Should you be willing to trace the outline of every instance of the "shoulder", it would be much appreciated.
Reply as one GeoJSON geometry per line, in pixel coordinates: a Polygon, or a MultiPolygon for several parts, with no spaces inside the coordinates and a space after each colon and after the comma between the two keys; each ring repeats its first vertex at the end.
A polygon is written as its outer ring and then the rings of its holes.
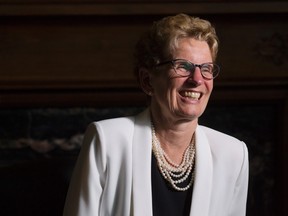
{"type": "Polygon", "coordinates": [[[88,127],[86,133],[90,134],[90,133],[94,134],[97,133],[100,139],[108,140],[113,139],[119,138],[119,136],[131,135],[130,134],[132,133],[134,126],[135,118],[134,116],[131,116],[127,117],[122,117],[114,118],[98,121],[92,122],[88,127]]]}
{"type": "Polygon", "coordinates": [[[247,147],[245,143],[237,138],[219,131],[203,126],[199,126],[198,129],[206,138],[209,144],[211,150],[215,157],[220,156],[220,157],[234,159],[239,158],[246,158],[248,153],[247,147]]]}
{"type": "Polygon", "coordinates": [[[82,145],[82,149],[91,152],[87,155],[91,155],[95,154],[94,158],[102,158],[103,162],[100,163],[104,164],[108,163],[107,158],[114,158],[116,161],[116,157],[121,161],[123,157],[126,157],[129,152],[132,145],[132,141],[133,135],[135,117],[131,116],[132,117],[122,117],[103,120],[90,123],[87,128],[84,137],[82,145]]]}
{"type": "Polygon", "coordinates": [[[240,140],[232,136],[222,132],[216,130],[208,127],[199,125],[199,129],[206,135],[209,140],[215,140],[213,141],[221,140],[222,144],[224,142],[234,143],[233,144],[241,142],[240,140]]]}
{"type": "Polygon", "coordinates": [[[121,141],[121,137],[126,139],[131,138],[133,137],[134,129],[136,125],[141,125],[142,120],[146,118],[146,122],[148,118],[148,112],[149,111],[145,110],[144,111],[132,116],[122,117],[112,118],[99,121],[96,121],[89,124],[84,135],[89,137],[93,136],[97,136],[99,140],[99,141],[103,141],[107,143],[109,141],[115,141],[113,140],[121,141]]]}
{"type": "Polygon", "coordinates": [[[135,118],[135,116],[130,116],[126,117],[122,117],[107,119],[91,123],[93,124],[91,125],[95,125],[97,127],[105,128],[110,130],[111,131],[115,131],[122,130],[130,126],[130,127],[134,124],[135,118]]]}

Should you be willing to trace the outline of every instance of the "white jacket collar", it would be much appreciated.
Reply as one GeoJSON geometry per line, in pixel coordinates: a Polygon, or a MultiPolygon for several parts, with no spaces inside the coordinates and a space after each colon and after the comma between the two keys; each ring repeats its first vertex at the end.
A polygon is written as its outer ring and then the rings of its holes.
{"type": "MultiPolygon", "coordinates": [[[[135,118],[135,127],[133,139],[132,157],[133,165],[132,171],[133,175],[132,198],[132,211],[134,216],[152,216],[152,197],[151,174],[151,164],[152,142],[151,126],[149,109],[147,109],[135,118]]],[[[212,186],[213,171],[212,164],[212,157],[209,143],[205,134],[198,125],[196,132],[196,165],[195,170],[196,172],[195,177],[190,215],[194,215],[209,216],[209,211],[210,201],[212,186]]]]}
{"type": "Polygon", "coordinates": [[[198,125],[196,132],[196,157],[195,178],[193,188],[192,204],[191,205],[190,216],[194,215],[209,216],[209,210],[211,194],[212,186],[213,173],[212,158],[210,146],[207,138],[205,134],[198,125]]]}
{"type": "Polygon", "coordinates": [[[133,212],[132,210],[134,216],[152,216],[152,197],[151,174],[151,162],[152,142],[151,125],[150,121],[149,108],[135,118],[135,127],[133,139],[132,156],[132,174],[132,200],[133,212]]]}

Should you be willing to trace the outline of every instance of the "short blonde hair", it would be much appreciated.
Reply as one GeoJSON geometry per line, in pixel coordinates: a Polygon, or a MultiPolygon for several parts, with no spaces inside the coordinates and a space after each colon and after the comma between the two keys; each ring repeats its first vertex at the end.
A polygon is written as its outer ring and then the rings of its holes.
{"type": "Polygon", "coordinates": [[[210,49],[213,61],[215,61],[217,56],[218,50],[218,38],[216,32],[214,28],[209,21],[196,17],[192,17],[185,14],[178,14],[178,15],[166,17],[156,22],[154,22],[150,30],[143,35],[138,42],[135,48],[134,59],[134,73],[138,78],[138,72],[140,68],[152,69],[156,65],[162,61],[170,60],[172,58],[171,54],[177,47],[179,39],[184,38],[192,38],[203,41],[206,41],[210,49]]]}

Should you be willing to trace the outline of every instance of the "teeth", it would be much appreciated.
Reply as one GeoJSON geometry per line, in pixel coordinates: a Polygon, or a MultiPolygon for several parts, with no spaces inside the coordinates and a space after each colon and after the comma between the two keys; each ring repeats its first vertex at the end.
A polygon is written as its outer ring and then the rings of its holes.
{"type": "Polygon", "coordinates": [[[197,99],[197,101],[200,97],[200,93],[196,92],[185,92],[185,96],[188,97],[195,99],[197,99]]]}

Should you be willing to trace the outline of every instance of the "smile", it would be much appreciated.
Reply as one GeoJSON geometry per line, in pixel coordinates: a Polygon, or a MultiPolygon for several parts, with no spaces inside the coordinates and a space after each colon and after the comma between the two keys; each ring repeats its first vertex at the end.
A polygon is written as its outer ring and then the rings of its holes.
{"type": "Polygon", "coordinates": [[[191,98],[195,100],[199,100],[199,99],[201,95],[199,92],[191,92],[185,91],[184,93],[185,97],[187,97],[191,98]]]}

